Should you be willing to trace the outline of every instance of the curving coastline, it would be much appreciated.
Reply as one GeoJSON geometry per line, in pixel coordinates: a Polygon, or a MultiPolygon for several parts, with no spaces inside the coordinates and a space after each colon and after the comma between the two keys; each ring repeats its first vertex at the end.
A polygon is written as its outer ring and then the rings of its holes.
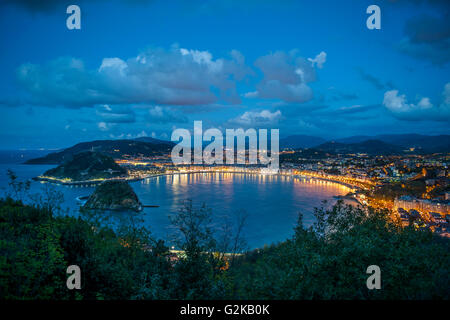
{"type": "MultiPolygon", "coordinates": [[[[181,172],[175,172],[156,174],[147,175],[142,177],[122,178],[121,177],[108,179],[99,179],[79,181],[67,181],[67,180],[50,177],[40,176],[33,178],[33,180],[38,181],[47,182],[59,185],[70,186],[80,186],[84,187],[95,186],[104,182],[105,181],[122,181],[131,182],[140,181],[154,177],[176,175],[188,174],[209,173],[220,173],[243,174],[266,176],[270,174],[259,173],[254,172],[236,171],[228,171],[224,172],[211,170],[209,171],[203,171],[181,172]]],[[[360,189],[359,186],[336,180],[322,177],[318,177],[311,175],[304,174],[300,175],[296,174],[291,175],[278,173],[269,175],[272,176],[284,176],[296,178],[305,178],[317,180],[327,181],[339,184],[347,187],[351,189],[356,190],[360,189]]]]}

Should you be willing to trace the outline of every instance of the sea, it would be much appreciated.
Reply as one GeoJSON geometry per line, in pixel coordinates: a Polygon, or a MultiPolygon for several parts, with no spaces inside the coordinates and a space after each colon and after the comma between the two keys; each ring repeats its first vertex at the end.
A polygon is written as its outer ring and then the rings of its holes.
{"type": "MultiPolygon", "coordinates": [[[[302,213],[305,226],[314,223],[314,209],[324,205],[328,207],[336,202],[336,196],[345,195],[351,190],[347,187],[334,182],[289,176],[236,173],[186,173],[153,177],[130,183],[142,203],[148,206],[141,213],[119,212],[103,212],[114,225],[117,221],[129,219],[130,215],[137,215],[140,221],[150,230],[153,237],[165,240],[171,247],[174,237],[175,229],[169,216],[177,214],[187,201],[191,201],[194,207],[199,208],[204,205],[210,209],[211,225],[218,233],[228,226],[235,227],[239,217],[246,217],[242,233],[247,249],[253,249],[281,242],[292,236],[298,219],[298,214],[302,213]]],[[[46,151],[5,150],[0,152],[0,197],[4,197],[12,191],[8,184],[7,170],[12,170],[20,181],[27,181],[53,167],[55,165],[25,165],[24,160],[44,155],[46,151]]],[[[94,191],[94,187],[73,187],[57,185],[50,185],[64,196],[63,211],[75,216],[79,214],[80,202],[76,198],[88,196],[94,191]]],[[[48,191],[50,184],[31,180],[30,194],[42,194],[48,191]]],[[[24,198],[24,202],[31,201],[24,198]]]]}

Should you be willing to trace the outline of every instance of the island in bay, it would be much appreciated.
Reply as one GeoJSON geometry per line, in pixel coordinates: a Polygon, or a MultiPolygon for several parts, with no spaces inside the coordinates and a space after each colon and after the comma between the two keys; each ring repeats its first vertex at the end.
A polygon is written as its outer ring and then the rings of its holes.
{"type": "Polygon", "coordinates": [[[100,184],[91,195],[83,207],[84,209],[122,211],[134,211],[138,212],[142,210],[142,206],[136,194],[128,183],[124,181],[113,181],[106,181],[100,184]]]}

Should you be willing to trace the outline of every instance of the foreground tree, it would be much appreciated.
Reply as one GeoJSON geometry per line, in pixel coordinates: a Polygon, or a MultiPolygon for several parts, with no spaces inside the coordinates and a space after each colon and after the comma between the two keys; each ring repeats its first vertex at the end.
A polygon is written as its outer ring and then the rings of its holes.
{"type": "Polygon", "coordinates": [[[25,205],[9,198],[0,201],[0,297],[6,299],[159,299],[170,298],[172,273],[171,267],[166,257],[168,250],[163,243],[153,240],[146,229],[133,225],[123,226],[118,231],[98,223],[89,222],[81,218],[60,215],[56,216],[45,207],[41,208],[25,205]],[[81,290],[68,290],[66,286],[66,270],[69,265],[80,266],[82,286],[81,290]]]}
{"type": "Polygon", "coordinates": [[[213,235],[213,230],[211,214],[211,209],[203,205],[198,208],[194,207],[192,201],[187,200],[177,214],[171,216],[171,220],[176,229],[175,241],[180,249],[184,251],[175,265],[175,270],[176,280],[174,284],[174,288],[176,296],[181,299],[219,299],[225,295],[224,289],[225,287],[224,278],[221,278],[220,265],[222,262],[215,253],[217,249],[217,243],[213,235]]]}
{"type": "Polygon", "coordinates": [[[408,228],[403,229],[389,219],[387,210],[380,210],[356,208],[339,203],[330,210],[318,209],[315,213],[317,222],[309,228],[304,228],[301,215],[293,238],[279,245],[252,252],[242,258],[239,264],[234,271],[236,284],[239,288],[237,298],[266,299],[429,299],[440,298],[448,299],[450,295],[449,269],[450,261],[450,248],[448,239],[441,238],[428,231],[418,231],[408,228]],[[378,265],[381,270],[381,290],[369,290],[366,285],[367,277],[366,270],[369,265],[378,265]]]}
{"type": "MultiPolygon", "coordinates": [[[[448,299],[450,295],[449,267],[450,263],[450,240],[439,237],[430,232],[401,227],[391,219],[389,211],[345,206],[340,202],[330,209],[315,210],[316,223],[306,229],[301,214],[293,237],[282,243],[240,254],[243,249],[243,229],[246,214],[238,213],[236,226],[226,221],[220,226],[212,224],[212,212],[205,205],[196,208],[190,200],[172,217],[179,253],[174,257],[163,241],[153,239],[150,233],[143,225],[139,214],[128,214],[124,222],[111,228],[105,214],[93,211],[82,211],[78,217],[64,215],[60,205],[62,198],[49,192],[38,198],[34,205],[25,205],[22,201],[8,197],[0,200],[0,299],[7,299],[291,299],[448,299]],[[66,270],[69,265],[78,265],[81,270],[81,290],[68,290],[66,286],[66,270]],[[381,269],[381,289],[369,290],[366,285],[367,277],[366,270],[373,264],[381,269]]],[[[19,184],[14,174],[12,181],[17,195],[23,196],[24,185],[19,184]]]]}

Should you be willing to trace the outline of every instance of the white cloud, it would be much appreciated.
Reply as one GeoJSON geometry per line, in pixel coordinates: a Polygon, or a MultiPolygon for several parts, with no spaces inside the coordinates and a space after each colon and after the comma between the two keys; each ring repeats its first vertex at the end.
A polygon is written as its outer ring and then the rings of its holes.
{"type": "Polygon", "coordinates": [[[408,102],[408,100],[405,94],[399,94],[399,90],[391,90],[384,93],[383,105],[395,116],[398,118],[406,120],[426,120],[449,121],[450,113],[450,83],[447,83],[444,88],[442,102],[438,105],[433,105],[429,97],[422,97],[415,103],[408,102]]]}
{"type": "Polygon", "coordinates": [[[444,88],[443,94],[444,100],[444,104],[446,105],[450,105],[450,83],[447,83],[444,88]]]}
{"type": "Polygon", "coordinates": [[[156,118],[161,117],[165,114],[163,114],[163,110],[160,106],[156,106],[151,109],[149,109],[149,113],[151,116],[156,118]]]}
{"type": "Polygon", "coordinates": [[[149,108],[148,112],[148,116],[147,118],[150,122],[155,123],[181,122],[186,122],[187,120],[186,116],[174,110],[170,109],[170,107],[154,106],[149,108]]]}
{"type": "Polygon", "coordinates": [[[313,60],[312,58],[308,58],[308,59],[312,64],[312,66],[317,65],[317,66],[319,69],[323,68],[323,64],[326,62],[327,54],[323,51],[322,50],[313,60]]]}
{"type": "Polygon", "coordinates": [[[100,72],[108,72],[106,71],[118,72],[121,76],[125,76],[125,71],[128,67],[127,63],[119,58],[104,58],[101,65],[98,70],[100,72]]]}
{"type": "Polygon", "coordinates": [[[272,112],[268,110],[264,110],[260,111],[248,111],[244,113],[238,117],[229,121],[232,123],[247,126],[268,125],[273,124],[278,122],[282,117],[281,111],[279,110],[272,112]]]}
{"type": "Polygon", "coordinates": [[[409,112],[417,110],[426,109],[433,107],[433,106],[430,102],[429,98],[425,97],[420,99],[420,100],[417,104],[409,103],[408,102],[404,94],[400,95],[398,90],[389,90],[384,95],[383,105],[391,111],[394,112],[409,112]]]}
{"type": "Polygon", "coordinates": [[[232,51],[229,57],[216,59],[207,51],[180,49],[175,47],[170,50],[154,49],[142,52],[137,56],[124,60],[117,57],[104,58],[98,68],[91,70],[86,70],[81,60],[70,58],[59,58],[44,64],[22,64],[17,71],[17,78],[24,88],[31,94],[31,98],[26,102],[32,104],[77,108],[101,104],[111,105],[116,104],[155,103],[163,105],[200,105],[213,103],[221,100],[230,103],[240,103],[240,98],[236,91],[236,83],[252,72],[244,63],[244,58],[238,51],[232,51]]]}
{"type": "Polygon", "coordinates": [[[433,106],[428,97],[425,97],[421,99],[417,105],[420,109],[425,109],[432,108],[433,106]]]}
{"type": "Polygon", "coordinates": [[[191,50],[181,48],[180,51],[183,56],[192,56],[192,59],[197,63],[201,65],[202,64],[208,66],[210,72],[219,72],[222,70],[223,66],[223,60],[219,59],[215,61],[213,60],[212,55],[212,54],[207,51],[191,50]]]}
{"type": "Polygon", "coordinates": [[[100,122],[97,124],[99,129],[102,131],[107,131],[109,129],[107,124],[104,122],[100,122]]]}
{"type": "Polygon", "coordinates": [[[135,114],[131,106],[125,105],[96,105],[96,114],[100,119],[103,122],[111,124],[112,123],[132,123],[136,121],[135,114]]]}
{"type": "Polygon", "coordinates": [[[137,137],[135,138],[143,137],[147,137],[148,136],[146,132],[143,130],[135,136],[137,137]]]}
{"type": "Polygon", "coordinates": [[[245,92],[244,97],[249,98],[256,98],[258,97],[258,93],[257,91],[253,91],[251,92],[246,93],[245,92]]]}
{"type": "Polygon", "coordinates": [[[132,133],[128,133],[112,134],[114,133],[109,134],[109,137],[113,139],[133,139],[142,137],[146,137],[148,136],[147,134],[143,129],[142,131],[134,134],[132,133]]]}
{"type": "MultiPolygon", "coordinates": [[[[251,98],[277,99],[291,103],[301,103],[313,99],[313,93],[311,89],[307,84],[310,82],[315,81],[316,77],[315,70],[312,63],[301,57],[298,57],[296,51],[292,51],[288,53],[279,51],[262,57],[256,60],[255,65],[263,72],[264,76],[263,80],[257,85],[257,91],[247,93],[244,97],[251,98]]],[[[319,57],[321,67],[324,61],[323,55],[319,57]]]]}
{"type": "Polygon", "coordinates": [[[299,128],[311,130],[312,129],[316,129],[317,127],[313,124],[309,122],[303,121],[305,120],[300,119],[298,122],[298,126],[299,128]]]}

